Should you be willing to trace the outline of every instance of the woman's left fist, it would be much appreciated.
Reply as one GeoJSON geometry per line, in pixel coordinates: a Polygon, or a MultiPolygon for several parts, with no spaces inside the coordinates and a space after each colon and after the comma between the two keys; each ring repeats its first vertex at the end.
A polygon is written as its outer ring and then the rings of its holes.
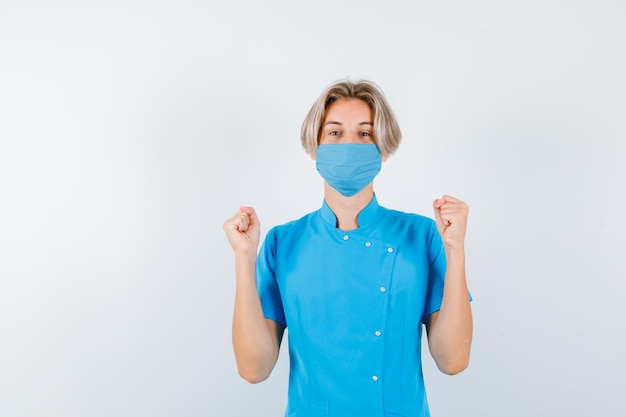
{"type": "Polygon", "coordinates": [[[469,208],[467,204],[451,196],[445,195],[441,198],[433,201],[436,225],[439,233],[446,248],[463,248],[469,208]]]}

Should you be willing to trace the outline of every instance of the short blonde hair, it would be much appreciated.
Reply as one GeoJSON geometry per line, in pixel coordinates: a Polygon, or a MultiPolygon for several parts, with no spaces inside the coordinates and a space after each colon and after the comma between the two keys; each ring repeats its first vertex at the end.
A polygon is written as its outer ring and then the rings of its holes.
{"type": "Polygon", "coordinates": [[[401,138],[401,132],[395,117],[383,94],[382,90],[371,81],[363,80],[356,82],[348,80],[341,80],[332,84],[324,91],[313,105],[302,124],[301,133],[301,139],[302,145],[308,154],[315,155],[319,143],[322,124],[325,118],[328,107],[335,101],[345,99],[360,99],[370,106],[374,118],[373,123],[374,138],[382,155],[389,156],[398,148],[401,138]]]}

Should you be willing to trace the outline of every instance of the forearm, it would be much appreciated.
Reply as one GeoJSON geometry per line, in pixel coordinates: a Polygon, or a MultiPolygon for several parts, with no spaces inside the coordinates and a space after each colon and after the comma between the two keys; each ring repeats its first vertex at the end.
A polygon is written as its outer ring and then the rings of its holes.
{"type": "Polygon", "coordinates": [[[447,265],[442,303],[439,311],[429,330],[429,346],[432,354],[439,368],[444,372],[450,374],[457,373],[468,367],[473,327],[471,310],[465,274],[465,254],[463,248],[455,249],[446,248],[446,259],[447,265]]]}
{"type": "Polygon", "coordinates": [[[278,336],[272,332],[265,318],[256,286],[255,267],[255,259],[240,256],[236,258],[236,289],[232,331],[232,340],[239,373],[244,379],[254,383],[262,381],[268,377],[276,362],[278,355],[278,336]]]}

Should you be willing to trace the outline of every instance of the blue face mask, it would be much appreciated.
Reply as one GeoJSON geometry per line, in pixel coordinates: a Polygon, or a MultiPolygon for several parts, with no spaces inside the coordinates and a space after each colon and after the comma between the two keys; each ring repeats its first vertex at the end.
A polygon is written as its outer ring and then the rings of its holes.
{"type": "Polygon", "coordinates": [[[325,179],[328,184],[344,196],[349,197],[355,195],[371,183],[380,170],[382,162],[382,156],[375,144],[369,144],[344,143],[340,144],[319,145],[316,154],[316,167],[321,176],[325,179]]]}

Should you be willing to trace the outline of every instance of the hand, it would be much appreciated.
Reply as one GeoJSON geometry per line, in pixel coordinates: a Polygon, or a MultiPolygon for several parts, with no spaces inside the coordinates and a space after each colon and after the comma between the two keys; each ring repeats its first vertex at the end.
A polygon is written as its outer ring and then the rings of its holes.
{"type": "Polygon", "coordinates": [[[252,256],[256,257],[260,236],[260,222],[253,208],[251,207],[240,207],[240,211],[224,223],[224,230],[231,245],[236,255],[252,256]]]}
{"type": "Polygon", "coordinates": [[[463,248],[469,208],[465,203],[451,196],[444,195],[442,198],[434,200],[433,204],[435,215],[436,225],[446,249],[455,248],[463,248]]]}

